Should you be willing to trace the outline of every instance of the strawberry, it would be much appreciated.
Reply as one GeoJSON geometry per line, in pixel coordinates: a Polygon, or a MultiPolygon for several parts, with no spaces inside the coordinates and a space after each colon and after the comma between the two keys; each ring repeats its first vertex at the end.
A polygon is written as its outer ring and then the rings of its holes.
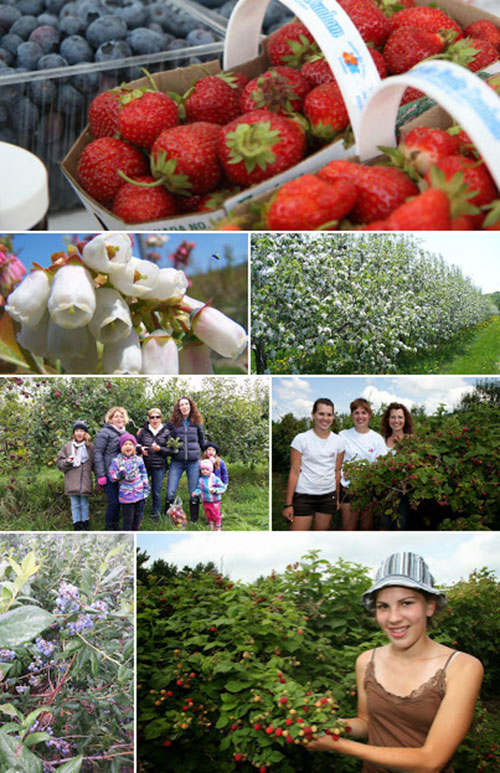
{"type": "Polygon", "coordinates": [[[376,0],[376,3],[381,10],[383,11],[385,16],[389,18],[397,11],[403,8],[415,7],[415,0],[376,0]]]}
{"type": "Polygon", "coordinates": [[[389,20],[391,31],[403,26],[418,27],[427,31],[436,33],[445,30],[449,30],[454,33],[453,40],[456,41],[463,38],[463,33],[459,25],[450,17],[445,12],[438,8],[422,6],[415,6],[397,11],[389,20]]]}
{"type": "Polygon", "coordinates": [[[240,78],[230,72],[206,76],[195,82],[184,97],[184,106],[187,122],[206,121],[215,124],[223,125],[237,117],[242,112],[239,105],[242,88],[240,78]]]}
{"type": "Polygon", "coordinates": [[[305,134],[295,121],[263,109],[246,113],[222,128],[218,143],[218,151],[220,160],[227,176],[231,181],[244,185],[252,185],[273,176],[299,162],[304,156],[306,147],[305,134]]]}
{"type": "Polygon", "coordinates": [[[113,213],[128,223],[140,223],[161,218],[165,218],[177,214],[178,209],[174,197],[163,186],[149,187],[139,187],[139,184],[153,184],[157,181],[151,176],[138,177],[132,182],[127,182],[120,187],[114,200],[112,209],[113,213]]]}
{"type": "Polygon", "coordinates": [[[401,101],[401,105],[404,105],[426,96],[424,93],[413,87],[407,87],[404,92],[401,101]]]}
{"type": "Polygon", "coordinates": [[[270,230],[283,231],[313,230],[340,220],[348,213],[355,203],[357,196],[357,191],[354,185],[347,179],[339,179],[330,184],[311,174],[305,174],[284,184],[279,190],[273,199],[267,211],[266,218],[266,225],[270,230]]]}
{"type": "Polygon", "coordinates": [[[426,173],[430,166],[446,156],[458,153],[460,142],[458,138],[442,130],[429,127],[417,127],[408,132],[398,145],[398,150],[402,155],[404,161],[421,175],[426,173]]]}
{"type": "Polygon", "coordinates": [[[463,44],[461,51],[459,51],[456,61],[461,64],[463,63],[471,72],[478,72],[499,59],[499,53],[497,48],[489,41],[475,38],[466,38],[454,47],[450,47],[450,59],[454,49],[457,50],[459,45],[463,44]]]}
{"type": "Polygon", "coordinates": [[[382,46],[385,42],[390,32],[390,25],[388,20],[384,14],[377,6],[373,0],[338,0],[339,4],[352,20],[364,41],[372,44],[376,47],[382,46]]]}
{"type": "MultiPolygon", "coordinates": [[[[302,65],[300,72],[308,81],[311,88],[335,80],[335,77],[328,63],[322,54],[313,57],[302,65]]],[[[369,48],[369,51],[375,63],[377,69],[381,78],[387,77],[387,69],[384,57],[377,49],[369,48]]]]}
{"type": "Polygon", "coordinates": [[[303,111],[305,116],[310,122],[312,134],[328,142],[345,129],[349,124],[349,116],[337,80],[316,87],[309,92],[305,98],[303,111]]]}
{"type": "Polygon", "coordinates": [[[267,41],[267,52],[272,65],[286,65],[294,67],[299,67],[311,54],[318,53],[318,47],[312,35],[307,28],[302,22],[289,22],[277,30],[271,33],[267,41]]]}
{"type": "Polygon", "coordinates": [[[478,39],[486,40],[498,50],[500,50],[500,29],[491,21],[487,19],[479,19],[466,26],[463,31],[465,36],[478,39]]]}
{"type": "MultiPolygon", "coordinates": [[[[438,187],[433,170],[441,170],[447,183],[463,180],[467,187],[469,192],[468,203],[474,207],[479,208],[489,203],[498,196],[498,191],[492,178],[484,163],[455,153],[440,160],[425,174],[425,180],[433,187],[438,187]],[[462,177],[457,176],[460,172],[462,177]]],[[[483,216],[479,214],[475,219],[475,226],[479,227],[482,221],[483,216]]]]}
{"type": "Polygon", "coordinates": [[[310,89],[307,79],[298,71],[291,67],[281,65],[272,67],[261,75],[251,80],[244,88],[240,99],[240,112],[244,113],[256,109],[265,108],[273,112],[286,115],[292,112],[301,112],[304,98],[310,89]]]}
{"type": "Polygon", "coordinates": [[[136,177],[148,174],[147,160],[140,150],[119,139],[112,137],[103,137],[90,142],[82,151],[77,168],[77,176],[82,186],[91,197],[104,204],[112,202],[119,188],[126,181],[118,174],[119,170],[129,177],[136,177]]]}
{"type": "Polygon", "coordinates": [[[126,92],[118,88],[100,93],[91,102],[88,109],[88,118],[93,138],[96,139],[103,137],[111,137],[119,134],[118,120],[118,116],[120,105],[120,95],[126,92]]]}
{"type": "Polygon", "coordinates": [[[440,190],[430,188],[423,192],[403,203],[392,212],[385,221],[386,230],[409,231],[425,231],[448,230],[450,226],[450,204],[448,198],[444,192],[440,190]]]}
{"type": "Polygon", "coordinates": [[[170,192],[184,195],[203,194],[214,189],[218,184],[221,174],[221,169],[217,157],[217,141],[222,128],[218,125],[207,122],[196,122],[182,126],[177,126],[162,132],[155,142],[151,150],[151,170],[154,177],[161,180],[170,192]]]}
{"type": "Polygon", "coordinates": [[[391,74],[399,74],[408,70],[423,59],[440,53],[444,47],[443,38],[439,34],[416,27],[404,26],[395,29],[389,37],[384,47],[383,54],[387,67],[391,74]]]}
{"type": "Polygon", "coordinates": [[[179,124],[178,109],[176,102],[167,94],[158,91],[138,90],[122,98],[118,116],[119,130],[122,139],[149,150],[161,132],[179,124]]]}
{"type": "Polygon", "coordinates": [[[365,166],[349,161],[340,160],[330,162],[317,173],[320,178],[330,182],[340,177],[350,179],[358,189],[358,199],[351,213],[352,219],[358,223],[368,223],[386,218],[392,211],[409,197],[418,194],[418,188],[402,171],[393,167],[373,166],[365,166]]]}

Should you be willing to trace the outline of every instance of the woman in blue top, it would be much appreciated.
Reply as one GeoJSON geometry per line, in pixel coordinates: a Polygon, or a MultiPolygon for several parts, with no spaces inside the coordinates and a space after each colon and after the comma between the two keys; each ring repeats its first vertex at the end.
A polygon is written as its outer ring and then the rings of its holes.
{"type": "MultiPolygon", "coordinates": [[[[187,475],[189,492],[193,492],[197,485],[200,473],[199,466],[202,450],[205,440],[202,426],[203,420],[196,404],[190,397],[183,396],[175,402],[167,427],[170,432],[170,437],[181,440],[181,445],[178,451],[173,454],[168,477],[165,507],[165,513],[173,503],[181,476],[184,471],[187,475]]],[[[199,498],[190,496],[189,506],[191,522],[197,522],[199,513],[199,498]]]]}

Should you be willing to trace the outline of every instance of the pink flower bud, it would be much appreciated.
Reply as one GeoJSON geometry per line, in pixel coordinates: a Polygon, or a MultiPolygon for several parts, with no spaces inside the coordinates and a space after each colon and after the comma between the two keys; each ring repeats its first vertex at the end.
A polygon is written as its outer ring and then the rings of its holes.
{"type": "Polygon", "coordinates": [[[208,346],[219,354],[224,357],[235,359],[245,350],[248,340],[246,332],[243,327],[216,309],[206,306],[194,314],[192,322],[192,330],[195,335],[208,346]]]}
{"type": "Polygon", "coordinates": [[[0,244],[0,294],[5,297],[11,293],[16,285],[21,281],[26,273],[26,269],[20,260],[14,255],[1,248],[0,244]]]}

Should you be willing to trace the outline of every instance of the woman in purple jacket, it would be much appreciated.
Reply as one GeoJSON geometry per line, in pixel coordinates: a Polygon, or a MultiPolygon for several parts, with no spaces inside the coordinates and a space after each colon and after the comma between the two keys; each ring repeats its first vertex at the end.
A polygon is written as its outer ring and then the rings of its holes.
{"type": "MultiPolygon", "coordinates": [[[[190,493],[196,488],[200,474],[199,466],[202,450],[205,440],[202,426],[203,419],[194,400],[187,396],[182,396],[175,403],[167,427],[170,432],[170,437],[179,439],[181,443],[179,450],[173,454],[168,477],[165,507],[165,513],[173,503],[181,476],[185,470],[188,480],[188,488],[190,493]]],[[[199,498],[190,496],[189,504],[190,518],[192,522],[198,521],[199,513],[199,498]]]]}

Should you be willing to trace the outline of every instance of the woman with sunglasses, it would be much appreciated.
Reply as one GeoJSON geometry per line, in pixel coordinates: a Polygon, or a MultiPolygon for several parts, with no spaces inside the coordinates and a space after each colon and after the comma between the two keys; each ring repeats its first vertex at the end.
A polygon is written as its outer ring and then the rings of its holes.
{"type": "Polygon", "coordinates": [[[170,433],[166,425],[162,423],[162,411],[156,407],[149,410],[147,420],[137,434],[138,445],[136,450],[143,458],[151,482],[152,496],[152,519],[158,522],[161,512],[161,493],[163,480],[167,470],[168,462],[168,456],[167,443],[170,433]]]}

